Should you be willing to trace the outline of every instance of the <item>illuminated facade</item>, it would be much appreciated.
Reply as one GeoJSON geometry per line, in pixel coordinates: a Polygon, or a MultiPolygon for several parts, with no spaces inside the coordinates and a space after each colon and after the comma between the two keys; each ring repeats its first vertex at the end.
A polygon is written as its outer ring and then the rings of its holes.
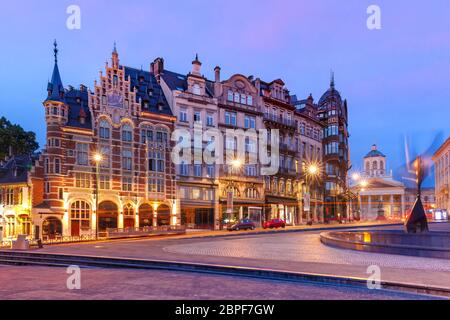
{"type": "Polygon", "coordinates": [[[348,140],[349,136],[348,127],[348,112],[347,101],[342,99],[340,93],[336,89],[333,74],[330,84],[330,88],[323,94],[318,103],[318,118],[324,126],[323,133],[323,150],[324,182],[325,187],[324,202],[324,212],[326,220],[340,220],[346,218],[349,213],[345,192],[348,186],[347,175],[350,166],[349,153],[349,145],[348,140]]]}
{"type": "MultiPolygon", "coordinates": [[[[353,193],[359,195],[359,200],[361,212],[361,219],[368,220],[384,219],[386,218],[399,220],[404,217],[405,211],[408,207],[405,199],[406,189],[404,183],[394,180],[392,171],[388,171],[387,166],[387,158],[383,153],[379,151],[376,145],[373,145],[370,152],[364,157],[363,162],[364,171],[361,174],[360,181],[364,181],[368,184],[361,190],[360,186],[356,185],[352,187],[353,193]]],[[[414,199],[411,204],[411,208],[414,201],[414,199]]]]}
{"type": "Polygon", "coordinates": [[[42,179],[36,178],[36,168],[32,166],[37,159],[37,156],[12,156],[0,162],[0,239],[11,239],[16,238],[18,234],[28,235],[32,235],[32,217],[31,208],[42,201],[43,189],[42,179]]]}
{"type": "Polygon", "coordinates": [[[256,79],[255,84],[262,98],[263,121],[266,129],[270,130],[274,129],[279,131],[280,138],[279,149],[279,169],[277,174],[264,177],[264,186],[266,206],[266,218],[271,219],[280,218],[286,221],[286,225],[294,225],[300,223],[301,219],[301,208],[299,199],[301,162],[299,160],[299,150],[298,123],[296,117],[296,108],[291,102],[291,98],[284,82],[280,78],[269,83],[256,79]]]}
{"type": "MultiPolygon", "coordinates": [[[[166,70],[163,58],[156,58],[147,71],[120,65],[118,50],[114,47],[110,62],[100,74],[91,91],[85,85],[63,87],[57,59],[58,50],[55,43],[55,65],[44,104],[47,133],[45,148],[30,172],[31,188],[40,188],[41,198],[35,197],[27,208],[30,212],[24,225],[24,232],[38,238],[50,239],[57,237],[91,237],[108,229],[119,229],[182,225],[188,228],[219,229],[230,222],[249,217],[259,225],[267,219],[283,218],[288,226],[309,222],[321,222],[335,215],[326,210],[344,210],[346,205],[336,204],[347,173],[348,161],[347,105],[334,88],[334,82],[316,105],[311,95],[303,101],[291,95],[281,79],[268,82],[238,74],[221,81],[221,67],[214,68],[214,80],[208,80],[201,72],[202,63],[196,56],[187,75],[166,70]],[[223,159],[213,165],[197,159],[190,163],[173,164],[172,151],[175,146],[172,134],[181,130],[190,133],[192,152],[206,149],[214,141],[202,139],[197,146],[194,137],[198,129],[203,133],[213,129],[222,137],[223,159]],[[261,130],[267,130],[268,155],[277,154],[276,174],[264,175],[260,157],[261,130]],[[270,130],[278,130],[280,139],[276,149],[271,140],[270,130]],[[318,171],[308,179],[308,169],[313,165],[318,171]]],[[[20,228],[17,221],[14,226],[2,229],[20,228]]],[[[18,214],[22,222],[25,215],[18,214]]]]}
{"type": "MultiPolygon", "coordinates": [[[[199,130],[202,134],[208,130],[217,129],[219,116],[217,100],[214,96],[213,83],[205,78],[201,73],[201,63],[197,56],[192,62],[192,70],[187,74],[181,74],[164,69],[164,60],[160,58],[156,59],[153,64],[155,70],[154,74],[161,77],[161,84],[173,113],[177,118],[175,129],[189,132],[191,139],[192,151],[197,148],[202,151],[208,143],[203,142],[195,146],[194,139],[195,134],[194,129],[199,130]]],[[[202,161],[188,163],[183,163],[176,165],[177,197],[180,201],[181,211],[181,224],[193,229],[218,229],[220,219],[218,165],[208,164],[202,161]]]]}
{"type": "Polygon", "coordinates": [[[450,212],[450,159],[450,137],[440,147],[435,153],[433,157],[435,168],[435,187],[436,209],[444,209],[450,212]]]}
{"type": "Polygon", "coordinates": [[[119,63],[119,55],[115,47],[112,55],[111,64],[106,64],[105,71],[100,73],[99,81],[95,81],[92,93],[85,87],[64,89],[57,64],[57,51],[55,43],[55,64],[52,79],[48,86],[48,96],[44,103],[47,128],[47,144],[40,159],[39,166],[43,168],[44,184],[44,198],[42,203],[34,207],[33,222],[36,227],[35,235],[40,237],[71,236],[88,236],[107,229],[180,224],[180,211],[176,196],[174,169],[170,158],[171,150],[170,137],[174,127],[175,119],[168,104],[153,70],[145,71],[124,66],[119,63]],[[101,155],[101,161],[95,161],[95,154],[101,155]],[[95,194],[98,186],[98,200],[95,194]]]}
{"type": "Polygon", "coordinates": [[[215,69],[214,95],[218,102],[218,128],[224,137],[228,130],[243,130],[247,135],[241,140],[239,136],[230,136],[224,139],[224,153],[226,158],[223,165],[220,165],[219,174],[219,191],[220,221],[222,225],[228,222],[244,218],[251,218],[258,226],[264,219],[264,197],[263,180],[260,163],[250,163],[249,159],[258,154],[257,142],[251,132],[257,133],[260,129],[264,129],[259,93],[257,89],[249,78],[239,74],[234,74],[228,79],[221,81],[220,76],[220,68],[215,69]],[[237,153],[239,140],[245,144],[245,155],[242,160],[237,153]],[[240,163],[239,167],[235,168],[230,164],[236,158],[240,163]],[[229,206],[229,197],[233,198],[233,207],[229,206]]]}
{"type": "Polygon", "coordinates": [[[298,152],[297,159],[300,166],[300,183],[298,196],[301,201],[301,209],[300,222],[308,221],[319,222],[324,222],[324,209],[323,205],[324,197],[324,187],[323,178],[325,173],[325,169],[323,161],[323,131],[324,125],[317,119],[317,109],[311,94],[306,100],[298,100],[296,96],[292,96],[292,102],[296,107],[295,117],[297,125],[297,134],[296,143],[298,152]],[[312,166],[317,167],[318,171],[314,174],[308,174],[308,168],[312,166]]]}

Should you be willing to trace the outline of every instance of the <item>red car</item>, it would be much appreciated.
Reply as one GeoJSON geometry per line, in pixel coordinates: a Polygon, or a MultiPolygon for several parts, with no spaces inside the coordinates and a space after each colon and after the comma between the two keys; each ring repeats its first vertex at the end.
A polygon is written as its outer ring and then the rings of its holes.
{"type": "Polygon", "coordinates": [[[263,227],[264,229],[271,228],[269,229],[278,228],[285,228],[286,225],[284,220],[280,219],[271,219],[273,220],[266,221],[264,222],[263,227]]]}

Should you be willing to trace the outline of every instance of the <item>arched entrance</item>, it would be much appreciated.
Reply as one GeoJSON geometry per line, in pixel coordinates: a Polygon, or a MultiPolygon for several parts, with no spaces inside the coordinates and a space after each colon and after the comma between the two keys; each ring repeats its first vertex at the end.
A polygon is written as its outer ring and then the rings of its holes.
{"type": "Polygon", "coordinates": [[[43,221],[42,228],[42,235],[44,239],[54,239],[58,236],[62,236],[62,222],[57,218],[53,217],[49,217],[43,221]]]}
{"type": "Polygon", "coordinates": [[[90,231],[90,220],[91,212],[89,203],[80,200],[72,203],[70,207],[70,226],[71,236],[80,236],[82,231],[90,231]]]}
{"type": "Polygon", "coordinates": [[[103,232],[110,228],[117,228],[118,222],[118,209],[116,204],[110,201],[107,201],[100,203],[98,213],[98,230],[99,232],[103,232]]]}
{"type": "Polygon", "coordinates": [[[134,208],[132,204],[129,203],[125,205],[123,209],[124,223],[124,228],[134,228],[135,224],[135,213],[134,208]]]}
{"type": "Polygon", "coordinates": [[[139,227],[149,227],[153,226],[153,211],[152,207],[148,204],[144,204],[139,207],[139,227]]]}
{"type": "Polygon", "coordinates": [[[159,206],[157,212],[157,225],[160,226],[170,225],[170,209],[167,205],[163,204],[159,206]]]}

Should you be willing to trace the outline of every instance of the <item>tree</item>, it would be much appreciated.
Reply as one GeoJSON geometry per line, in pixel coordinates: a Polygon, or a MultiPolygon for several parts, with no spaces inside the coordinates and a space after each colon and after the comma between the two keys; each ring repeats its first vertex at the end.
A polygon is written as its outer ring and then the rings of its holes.
{"type": "Polygon", "coordinates": [[[10,153],[11,151],[13,155],[29,155],[36,151],[40,147],[36,140],[36,136],[34,132],[30,131],[26,131],[19,125],[13,124],[4,117],[0,117],[0,159],[2,159],[10,153]]]}

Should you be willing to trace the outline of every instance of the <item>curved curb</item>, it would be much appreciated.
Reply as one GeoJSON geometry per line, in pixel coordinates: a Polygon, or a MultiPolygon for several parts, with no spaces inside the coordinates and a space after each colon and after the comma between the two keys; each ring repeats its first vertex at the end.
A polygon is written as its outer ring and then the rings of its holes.
{"type": "Polygon", "coordinates": [[[323,244],[332,247],[342,249],[373,253],[391,254],[415,257],[428,258],[441,259],[450,260],[450,250],[447,248],[423,247],[423,246],[399,244],[391,245],[379,243],[370,243],[362,241],[346,240],[332,235],[333,232],[324,232],[320,234],[320,239],[323,244]]]}
{"type": "MultiPolygon", "coordinates": [[[[115,258],[98,256],[81,256],[61,254],[48,254],[24,252],[4,251],[0,251],[0,264],[27,265],[32,265],[56,267],[66,267],[72,265],[77,265],[81,267],[122,268],[150,270],[162,270],[184,272],[191,272],[262,279],[270,280],[311,283],[326,285],[337,285],[353,287],[368,290],[368,280],[364,278],[339,276],[313,273],[283,271],[279,270],[208,264],[158,260],[146,260],[127,258],[115,258]]],[[[380,286],[382,290],[401,292],[413,294],[423,294],[441,297],[450,297],[450,288],[442,288],[431,286],[407,283],[401,283],[389,281],[381,281],[380,286]]]]}

